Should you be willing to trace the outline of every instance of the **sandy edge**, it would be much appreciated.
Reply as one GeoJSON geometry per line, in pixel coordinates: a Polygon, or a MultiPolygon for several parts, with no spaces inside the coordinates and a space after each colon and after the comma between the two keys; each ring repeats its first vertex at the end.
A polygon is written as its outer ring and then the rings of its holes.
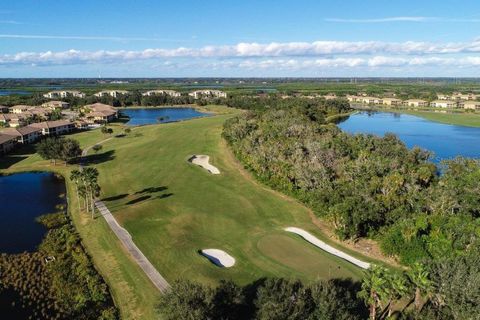
{"type": "Polygon", "coordinates": [[[211,261],[218,266],[227,268],[231,267],[235,265],[236,259],[229,255],[229,254],[222,250],[216,249],[204,249],[200,251],[200,253],[211,261]]]}
{"type": "Polygon", "coordinates": [[[361,268],[366,269],[370,269],[370,263],[365,262],[351,256],[327,244],[311,234],[304,230],[299,228],[293,227],[288,227],[283,230],[294,233],[300,236],[312,244],[329,253],[347,261],[361,268]]]}
{"type": "Polygon", "coordinates": [[[190,157],[188,161],[192,163],[202,167],[208,171],[212,174],[220,174],[220,172],[218,168],[210,164],[209,163],[209,156],[207,155],[194,155],[190,157]]]}

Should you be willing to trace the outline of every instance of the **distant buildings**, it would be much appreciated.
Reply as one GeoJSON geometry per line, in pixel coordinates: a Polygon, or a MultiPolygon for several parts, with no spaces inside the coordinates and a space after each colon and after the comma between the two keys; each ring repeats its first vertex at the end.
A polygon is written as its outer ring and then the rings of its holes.
{"type": "Polygon", "coordinates": [[[431,108],[432,107],[437,108],[453,108],[457,107],[457,103],[456,101],[446,100],[435,100],[430,103],[431,108]]]}
{"type": "Polygon", "coordinates": [[[219,90],[203,89],[205,90],[200,90],[194,91],[189,93],[189,96],[191,96],[195,99],[206,98],[213,98],[211,97],[218,98],[225,98],[227,97],[227,93],[219,90]]]}
{"type": "Polygon", "coordinates": [[[403,101],[401,99],[393,98],[383,98],[382,101],[383,105],[390,106],[398,106],[402,105],[403,101]]]}
{"type": "Polygon", "coordinates": [[[437,97],[438,100],[456,100],[471,101],[476,100],[479,96],[472,93],[465,93],[467,94],[456,92],[451,95],[442,94],[438,94],[437,97]]]}
{"type": "Polygon", "coordinates": [[[116,98],[122,95],[126,95],[129,94],[129,91],[123,90],[105,90],[94,94],[94,96],[98,97],[102,97],[109,96],[116,98]]]}
{"type": "Polygon", "coordinates": [[[141,94],[144,96],[164,95],[167,95],[173,97],[180,97],[181,95],[181,93],[173,90],[151,90],[141,94]]]}
{"type": "Polygon", "coordinates": [[[480,110],[480,102],[478,101],[464,101],[459,103],[459,106],[465,109],[474,110],[480,110]]]}
{"type": "Polygon", "coordinates": [[[424,100],[420,99],[409,99],[404,101],[404,105],[410,107],[426,107],[428,106],[428,102],[424,100]]]}
{"type": "Polygon", "coordinates": [[[64,134],[69,133],[75,130],[75,124],[67,120],[59,120],[55,121],[48,121],[30,124],[29,127],[35,128],[41,130],[41,134],[45,136],[56,135],[60,135],[64,134]]]}
{"type": "Polygon", "coordinates": [[[75,90],[55,90],[57,91],[52,91],[47,93],[43,95],[45,98],[54,99],[65,98],[70,97],[85,98],[86,95],[83,93],[79,91],[75,90]]]}

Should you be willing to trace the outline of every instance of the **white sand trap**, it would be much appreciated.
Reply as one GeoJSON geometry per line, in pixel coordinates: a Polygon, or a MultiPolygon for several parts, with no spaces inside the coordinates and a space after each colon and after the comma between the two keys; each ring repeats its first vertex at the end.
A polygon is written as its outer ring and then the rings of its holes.
{"type": "Polygon", "coordinates": [[[236,262],[234,258],[225,252],[225,251],[217,249],[203,249],[205,250],[201,250],[201,254],[207,258],[212,262],[218,266],[220,267],[224,267],[228,268],[233,266],[236,262]]]}
{"type": "Polygon", "coordinates": [[[213,174],[220,174],[220,172],[218,168],[210,164],[209,163],[209,156],[207,155],[194,155],[188,160],[192,163],[202,167],[208,171],[213,174]]]}
{"type": "Polygon", "coordinates": [[[331,246],[320,240],[316,237],[304,230],[299,228],[293,227],[288,227],[283,230],[294,233],[299,235],[307,241],[325,251],[329,253],[345,260],[361,268],[366,269],[370,268],[370,263],[364,262],[349,255],[331,246]]]}

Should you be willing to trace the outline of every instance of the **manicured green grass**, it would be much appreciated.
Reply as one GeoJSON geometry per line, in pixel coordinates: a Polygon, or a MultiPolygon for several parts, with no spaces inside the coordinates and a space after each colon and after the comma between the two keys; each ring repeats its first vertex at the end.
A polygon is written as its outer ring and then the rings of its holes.
{"type": "MultiPolygon", "coordinates": [[[[307,208],[295,201],[258,183],[237,161],[221,137],[223,121],[240,111],[209,105],[205,110],[217,112],[217,116],[175,123],[138,127],[125,137],[116,138],[104,143],[103,149],[94,156],[95,165],[100,171],[101,196],[118,220],[131,234],[135,242],[166,279],[170,282],[182,278],[213,284],[222,279],[231,279],[243,285],[264,277],[274,276],[296,278],[311,281],[319,278],[342,277],[360,278],[362,273],[360,269],[313,246],[299,237],[283,231],[283,227],[292,226],[303,228],[327,242],[331,243],[312,222],[307,208]],[[218,268],[196,252],[205,248],[223,249],[236,258],[237,264],[229,269],[218,268]],[[192,154],[208,154],[211,158],[211,163],[220,169],[221,175],[214,175],[186,161],[192,154]]],[[[159,294],[137,265],[133,263],[103,220],[98,217],[94,220],[77,210],[77,201],[73,185],[67,181],[70,212],[83,241],[97,268],[109,284],[124,319],[155,319],[154,307],[159,294]]],[[[67,177],[75,166],[51,165],[34,154],[23,156],[18,152],[19,161],[13,163],[8,156],[3,166],[5,172],[36,170],[54,170],[67,177]]],[[[97,130],[71,135],[85,148],[109,137],[97,130]]],[[[347,252],[367,261],[372,261],[343,248],[347,252]]],[[[120,126],[114,129],[118,133],[123,130],[120,126]]]]}
{"type": "Polygon", "coordinates": [[[462,112],[454,112],[456,113],[448,112],[430,111],[423,110],[421,111],[401,109],[390,109],[378,108],[379,111],[390,111],[392,112],[408,114],[424,118],[428,120],[434,121],[442,123],[456,125],[474,127],[480,127],[480,113],[462,112]]]}
{"type": "Polygon", "coordinates": [[[298,203],[270,190],[253,180],[237,162],[221,138],[222,124],[231,114],[176,123],[138,127],[127,137],[110,140],[104,144],[102,153],[109,154],[111,159],[96,166],[100,171],[100,184],[103,190],[103,199],[121,224],[131,233],[135,242],[169,282],[182,277],[208,283],[215,283],[222,279],[231,279],[244,284],[266,276],[297,277],[312,280],[321,277],[345,277],[360,278],[361,270],[344,261],[328,255],[299,238],[286,237],[298,245],[292,247],[291,254],[297,256],[297,263],[287,262],[265,251],[265,237],[272,234],[284,233],[283,228],[289,226],[298,226],[319,235],[319,231],[311,222],[308,209],[298,203]],[[236,258],[237,264],[231,269],[218,268],[196,252],[205,248],[218,248],[226,251],[236,258]],[[212,175],[200,167],[188,163],[188,158],[194,154],[208,154],[211,158],[211,162],[220,169],[221,175],[212,175]],[[302,254],[306,260],[326,261],[307,267],[300,263],[302,254]],[[336,267],[319,270],[323,264],[336,267]],[[261,240],[263,251],[258,248],[261,240]]]}

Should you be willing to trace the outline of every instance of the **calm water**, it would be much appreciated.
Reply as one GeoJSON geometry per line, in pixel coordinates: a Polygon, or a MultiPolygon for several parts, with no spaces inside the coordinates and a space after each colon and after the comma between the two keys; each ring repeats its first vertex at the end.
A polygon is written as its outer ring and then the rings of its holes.
{"type": "Polygon", "coordinates": [[[19,90],[5,89],[0,89],[0,96],[17,95],[30,95],[31,93],[31,92],[19,90]]]}
{"type": "Polygon", "coordinates": [[[208,114],[202,113],[192,108],[143,108],[141,109],[127,109],[120,111],[125,115],[129,116],[130,120],[126,123],[133,126],[179,121],[191,119],[194,118],[208,116],[208,114]]]}
{"type": "Polygon", "coordinates": [[[416,146],[426,149],[435,153],[433,160],[437,162],[443,159],[449,159],[460,155],[467,157],[480,158],[480,128],[476,128],[443,124],[434,122],[410,115],[384,112],[361,112],[351,116],[346,120],[338,124],[341,129],[347,132],[354,133],[368,133],[382,136],[388,132],[396,134],[409,148],[416,146]]]}
{"type": "Polygon", "coordinates": [[[56,212],[57,205],[65,204],[65,200],[62,196],[66,193],[64,181],[51,173],[21,173],[7,176],[0,176],[0,252],[5,253],[19,253],[25,251],[34,251],[43,238],[46,231],[44,227],[35,221],[35,218],[44,214],[56,212]]]}

